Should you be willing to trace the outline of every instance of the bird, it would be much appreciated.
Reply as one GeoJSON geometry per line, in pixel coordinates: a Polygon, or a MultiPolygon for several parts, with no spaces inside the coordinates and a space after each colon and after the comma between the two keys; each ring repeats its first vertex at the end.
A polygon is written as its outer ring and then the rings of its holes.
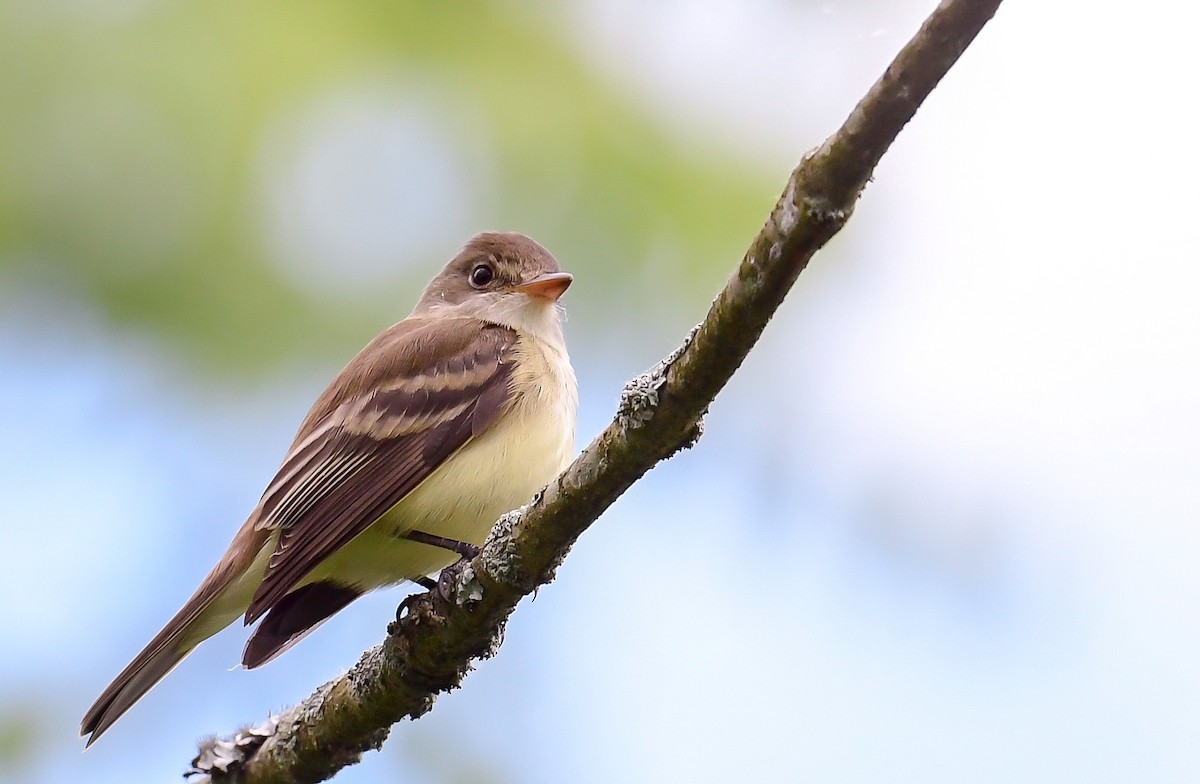
{"type": "Polygon", "coordinates": [[[305,416],[276,474],[220,559],[179,611],[100,695],[80,723],[89,746],[202,642],[241,617],[247,626],[257,623],[244,648],[242,665],[257,668],[284,652],[325,620],[368,591],[409,581],[429,585],[429,576],[455,562],[469,545],[480,546],[499,515],[523,504],[565,468],[573,455],[578,395],[562,331],[559,299],[574,279],[541,244],[520,233],[485,232],[472,237],[427,286],[410,314],[371,340],[335,377],[305,416]]]}

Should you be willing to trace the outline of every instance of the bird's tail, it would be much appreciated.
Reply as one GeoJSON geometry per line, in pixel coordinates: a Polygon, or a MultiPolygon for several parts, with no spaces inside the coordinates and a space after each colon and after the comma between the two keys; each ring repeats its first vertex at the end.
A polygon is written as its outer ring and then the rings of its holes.
{"type": "Polygon", "coordinates": [[[240,584],[231,585],[220,563],[195,593],[155,637],[109,685],[86,713],[81,724],[81,735],[89,735],[86,745],[90,745],[203,641],[228,625],[244,611],[248,598],[239,595],[240,584]]]}
{"type": "Polygon", "coordinates": [[[184,648],[179,644],[188,626],[186,622],[192,608],[185,606],[108,686],[84,716],[81,726],[81,735],[90,735],[85,745],[90,746],[109,727],[182,661],[195,646],[184,648]]]}
{"type": "Polygon", "coordinates": [[[172,640],[156,640],[139,654],[104,691],[85,715],[81,725],[81,735],[89,735],[85,745],[90,746],[109,727],[182,661],[190,650],[180,650],[172,640]]]}

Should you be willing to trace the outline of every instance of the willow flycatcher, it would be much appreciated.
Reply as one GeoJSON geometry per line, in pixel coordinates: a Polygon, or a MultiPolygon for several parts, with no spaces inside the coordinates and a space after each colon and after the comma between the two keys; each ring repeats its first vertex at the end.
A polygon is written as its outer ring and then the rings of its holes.
{"type": "Polygon", "coordinates": [[[242,664],[251,669],[268,662],[366,591],[408,580],[420,582],[459,558],[455,551],[429,542],[481,544],[498,516],[524,503],[568,464],[573,451],[578,392],[560,326],[558,299],[573,280],[546,249],[528,237],[513,233],[484,233],[474,237],[428,286],[410,315],[372,340],[336,377],[307,414],[279,470],[227,550],[185,605],[105,690],[81,721],[89,745],[200,643],[243,615],[246,626],[262,619],[246,644],[242,664]]]}

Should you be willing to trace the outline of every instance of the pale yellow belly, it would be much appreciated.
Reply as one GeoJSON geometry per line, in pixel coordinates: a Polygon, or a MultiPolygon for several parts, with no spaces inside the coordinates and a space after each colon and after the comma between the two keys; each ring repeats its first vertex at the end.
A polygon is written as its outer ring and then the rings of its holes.
{"type": "Polygon", "coordinates": [[[403,533],[413,530],[480,545],[499,516],[526,503],[568,464],[573,454],[575,405],[573,385],[564,399],[530,399],[505,416],[487,432],[467,444],[365,532],[330,557],[305,579],[304,583],[328,579],[367,590],[435,573],[458,559],[456,553],[400,538],[403,533]]]}

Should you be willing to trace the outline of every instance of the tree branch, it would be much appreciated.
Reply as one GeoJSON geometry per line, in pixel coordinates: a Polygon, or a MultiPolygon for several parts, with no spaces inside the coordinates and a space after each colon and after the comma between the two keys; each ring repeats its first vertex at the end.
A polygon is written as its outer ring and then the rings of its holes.
{"type": "Polygon", "coordinates": [[[479,556],[444,573],[440,589],[409,597],[383,643],[364,654],[352,670],[261,727],[243,730],[230,739],[205,741],[192,769],[216,782],[318,782],[359,759],[363,751],[379,748],[393,724],[406,717],[416,718],[431,710],[436,694],[458,687],[474,660],[496,652],[507,619],[521,599],[549,580],[578,537],[618,496],[656,464],[697,441],[707,407],[743,361],[809,259],[847,222],[857,199],[885,150],[997,9],[1000,0],[945,0],[903,49],[838,130],[797,166],[764,226],[706,316],[674,353],[626,386],[615,419],[532,504],[501,517],[479,556]]]}

